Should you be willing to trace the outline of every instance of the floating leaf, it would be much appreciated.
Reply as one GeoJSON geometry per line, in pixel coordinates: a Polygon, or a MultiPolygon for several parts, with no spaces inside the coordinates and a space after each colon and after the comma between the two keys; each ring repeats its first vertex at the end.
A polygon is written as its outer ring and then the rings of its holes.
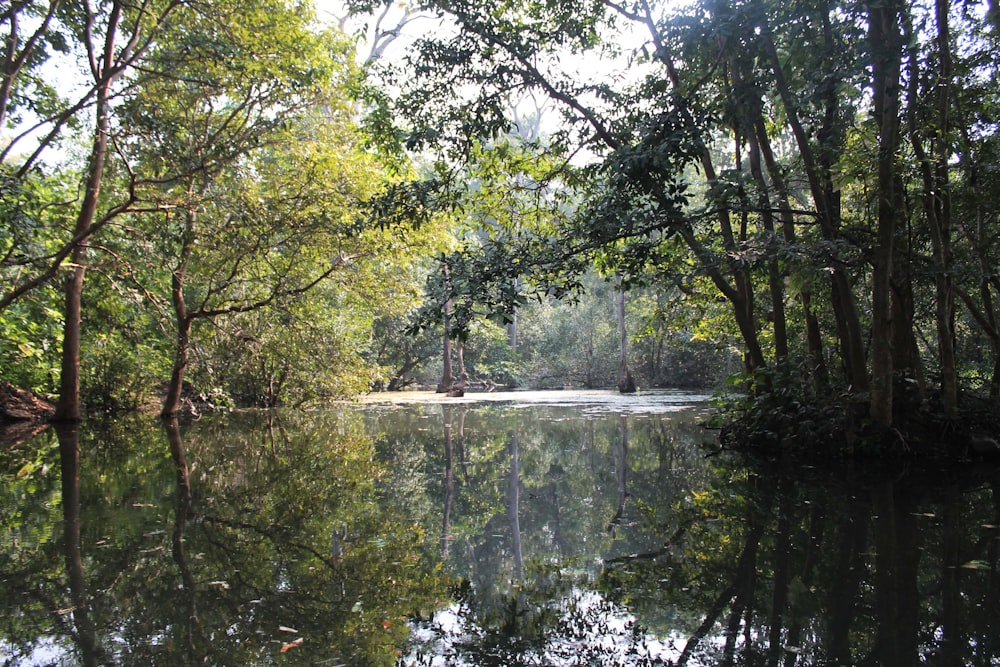
{"type": "Polygon", "coordinates": [[[301,645],[305,641],[301,637],[290,642],[283,643],[279,652],[284,653],[293,648],[301,645]]]}
{"type": "Polygon", "coordinates": [[[989,570],[990,566],[987,562],[980,560],[972,560],[960,566],[960,567],[965,569],[984,570],[989,570]]]}

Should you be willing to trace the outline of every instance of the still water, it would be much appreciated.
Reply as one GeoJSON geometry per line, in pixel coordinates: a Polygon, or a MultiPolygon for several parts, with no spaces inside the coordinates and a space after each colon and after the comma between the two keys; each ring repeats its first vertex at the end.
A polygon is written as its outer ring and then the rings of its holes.
{"type": "Polygon", "coordinates": [[[1000,514],[1000,473],[984,466],[932,474],[900,470],[889,476],[856,469],[775,471],[747,465],[716,451],[714,433],[702,425],[710,409],[704,397],[656,392],[629,398],[603,392],[522,393],[463,400],[412,394],[409,401],[344,405],[325,411],[238,413],[165,426],[149,418],[47,432],[0,455],[0,664],[7,665],[783,665],[1000,665],[1000,597],[997,561],[1000,514]]]}

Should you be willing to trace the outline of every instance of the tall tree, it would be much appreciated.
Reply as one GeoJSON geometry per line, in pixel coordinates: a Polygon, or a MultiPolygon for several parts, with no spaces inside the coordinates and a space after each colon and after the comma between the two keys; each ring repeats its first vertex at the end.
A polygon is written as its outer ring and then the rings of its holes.
{"type": "Polygon", "coordinates": [[[871,417],[879,425],[887,427],[893,422],[893,357],[892,352],[893,326],[906,326],[904,322],[893,322],[892,283],[895,238],[900,227],[901,209],[897,163],[900,144],[902,33],[902,12],[906,10],[901,2],[877,2],[867,4],[870,47],[872,55],[872,79],[874,118],[877,128],[876,235],[873,256],[872,290],[871,417]]]}
{"type": "MultiPolygon", "coordinates": [[[[86,165],[82,199],[71,239],[68,244],[70,268],[65,283],[64,328],[59,398],[54,419],[58,421],[78,421],[81,417],[80,394],[80,367],[81,303],[87,262],[85,241],[91,236],[98,221],[99,198],[108,157],[110,136],[112,132],[111,101],[117,83],[143,55],[169,15],[177,9],[179,2],[166,2],[159,8],[147,2],[136,8],[130,3],[115,1],[102,6],[103,12],[95,15],[87,2],[71,18],[71,26],[85,52],[94,91],[94,120],[90,153],[86,165]]],[[[131,203],[130,196],[117,206],[124,208],[131,203]]]]}
{"type": "Polygon", "coordinates": [[[164,36],[138,80],[141,90],[123,109],[132,137],[124,146],[131,173],[139,175],[145,186],[137,192],[158,212],[147,219],[170,267],[170,298],[176,339],[173,369],[162,411],[168,417],[179,409],[194,322],[272,306],[310,290],[356,256],[361,245],[337,243],[338,238],[360,238],[362,229],[357,203],[377,180],[372,166],[355,149],[361,142],[351,135],[347,89],[354,75],[346,42],[314,31],[307,13],[265,0],[218,7],[219,15],[195,16],[164,36]]]}

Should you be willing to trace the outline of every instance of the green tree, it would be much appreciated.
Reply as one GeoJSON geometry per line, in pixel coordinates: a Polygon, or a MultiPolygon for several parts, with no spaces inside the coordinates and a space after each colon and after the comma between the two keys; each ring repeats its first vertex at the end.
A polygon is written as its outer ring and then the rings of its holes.
{"type": "Polygon", "coordinates": [[[957,403],[956,297],[971,306],[975,322],[993,332],[986,301],[955,281],[953,177],[964,140],[995,134],[976,114],[991,92],[972,104],[960,96],[956,82],[971,83],[993,67],[996,40],[984,33],[981,18],[947,3],[862,4],[821,1],[792,5],[756,0],[734,3],[711,0],[678,7],[640,0],[625,2],[561,2],[525,6],[425,2],[415,6],[439,12],[451,29],[419,38],[402,60],[395,107],[408,111],[399,124],[414,148],[438,146],[444,159],[462,161],[474,156],[475,141],[501,136],[514,122],[502,102],[514,96],[544,95],[564,112],[565,123],[552,142],[568,155],[590,154],[584,205],[528,242],[509,237],[451,265],[451,276],[473,274],[485,279],[473,298],[486,310],[509,311],[516,298],[498,299],[516,274],[560,275],[564,285],[588,266],[594,253],[628,241],[623,251],[641,274],[655,264],[664,243],[676,238],[730,306],[755,391],[770,392],[777,377],[821,395],[829,381],[883,430],[917,407],[932,376],[942,416],[954,416],[957,403]],[[592,68],[616,54],[606,77],[580,76],[576,63],[592,68]],[[623,34],[635,48],[622,54],[623,34]]]}
{"type": "Polygon", "coordinates": [[[315,33],[306,12],[264,2],[212,8],[220,13],[179,25],[149,56],[153,75],[140,76],[142,91],[123,110],[133,131],[129,146],[134,172],[150,185],[139,192],[158,213],[144,217],[160,240],[171,270],[171,299],[176,335],[174,365],[161,413],[169,417],[179,409],[194,322],[262,308],[305,293],[364,252],[363,243],[352,243],[352,233],[360,232],[357,203],[377,179],[374,169],[355,149],[345,106],[352,74],[348,50],[331,35],[315,33]],[[176,75],[168,79],[157,74],[169,69],[176,75]]]}

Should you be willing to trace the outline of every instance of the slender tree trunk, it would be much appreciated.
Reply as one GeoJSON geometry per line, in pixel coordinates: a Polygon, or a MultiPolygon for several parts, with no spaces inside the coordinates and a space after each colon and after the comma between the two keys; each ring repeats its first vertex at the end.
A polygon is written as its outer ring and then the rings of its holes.
{"type": "Polygon", "coordinates": [[[458,366],[458,382],[453,384],[448,392],[450,396],[462,396],[468,385],[468,376],[464,362],[464,345],[460,340],[455,342],[455,348],[458,366]]]}
{"type": "Polygon", "coordinates": [[[820,329],[818,320],[812,308],[810,291],[803,291],[800,296],[806,327],[808,355],[811,361],[811,372],[813,380],[813,387],[817,395],[821,395],[829,384],[829,377],[823,351],[822,333],[820,329]]]}
{"type": "Polygon", "coordinates": [[[195,224],[195,213],[190,211],[185,214],[185,229],[178,263],[171,275],[171,299],[174,312],[176,331],[174,361],[166,394],[161,410],[161,418],[168,419],[178,414],[183,390],[183,384],[189,361],[190,339],[194,318],[189,314],[184,292],[186,275],[196,235],[195,224]]]}
{"type": "MultiPolygon", "coordinates": [[[[511,319],[507,326],[508,343],[512,352],[516,353],[518,346],[518,313],[516,307],[510,315],[511,319]]],[[[520,277],[514,277],[514,284],[515,292],[519,292],[521,283],[522,281],[520,277]]]]}
{"type": "Polygon", "coordinates": [[[180,409],[180,404],[183,391],[183,385],[186,372],[189,362],[190,338],[193,323],[193,319],[187,316],[178,314],[177,323],[177,338],[175,344],[175,356],[170,379],[161,411],[161,417],[167,419],[176,416],[180,409]]]}
{"type": "Polygon", "coordinates": [[[748,366],[747,370],[751,372],[767,366],[760,343],[755,320],[754,303],[748,281],[737,275],[734,279],[734,284],[730,284],[717,265],[717,261],[699,241],[691,229],[681,227],[677,231],[700,260],[710,279],[729,301],[732,307],[735,320],[746,348],[748,366]]]}
{"type": "Polygon", "coordinates": [[[509,434],[510,471],[508,481],[508,516],[511,532],[511,546],[514,559],[514,576],[516,581],[522,581],[524,572],[524,567],[519,519],[520,480],[519,469],[519,453],[518,436],[516,430],[509,434]]]}
{"type": "Polygon", "coordinates": [[[949,140],[952,76],[952,63],[948,14],[950,2],[935,0],[937,31],[938,71],[932,81],[937,95],[936,114],[931,121],[931,151],[926,151],[920,132],[921,128],[916,117],[920,80],[916,56],[911,52],[910,60],[914,71],[910,73],[910,128],[911,144],[920,167],[923,186],[924,213],[929,229],[933,255],[936,309],[935,314],[941,384],[942,406],[946,415],[953,417],[957,414],[957,365],[954,337],[954,293],[952,287],[952,267],[950,185],[948,160],[951,156],[951,145],[949,140]]]}
{"type": "Polygon", "coordinates": [[[892,302],[892,342],[894,378],[894,402],[898,405],[904,397],[911,403],[921,402],[926,394],[926,379],[924,374],[914,325],[915,317],[915,298],[913,284],[912,248],[908,208],[903,196],[904,188],[902,181],[897,177],[896,193],[898,210],[904,211],[903,216],[906,222],[905,228],[901,227],[896,235],[893,251],[892,302]],[[916,392],[912,391],[915,380],[916,392]]]}
{"type": "MultiPolygon", "coordinates": [[[[739,190],[744,219],[741,240],[745,240],[746,217],[752,205],[758,210],[768,244],[772,246],[767,258],[768,285],[771,299],[771,319],[774,337],[774,351],[776,362],[780,367],[787,359],[788,353],[787,325],[784,300],[784,278],[781,274],[776,255],[777,238],[775,234],[774,215],[762,166],[762,150],[755,126],[764,124],[759,113],[755,113],[750,109],[758,107],[754,104],[742,104],[743,96],[751,94],[759,99],[758,93],[748,93],[744,73],[747,63],[740,52],[729,51],[729,58],[725,68],[732,78],[732,85],[727,87],[727,94],[733,109],[747,109],[737,113],[732,122],[737,145],[735,169],[743,171],[743,161],[739,147],[744,137],[749,146],[748,159],[751,176],[757,187],[757,201],[752,203],[747,194],[743,179],[739,181],[739,190]]],[[[724,3],[717,7],[727,12],[724,3]]]]}
{"type": "MultiPolygon", "coordinates": [[[[451,320],[452,310],[452,301],[450,297],[444,303],[443,324],[443,334],[442,357],[443,364],[442,377],[437,389],[437,393],[445,393],[449,391],[453,385],[455,380],[453,373],[452,360],[451,320]]],[[[441,267],[445,277],[445,289],[450,293],[450,283],[447,266],[441,267]]]]}
{"type": "MultiPolygon", "coordinates": [[[[779,366],[784,364],[788,356],[788,340],[784,298],[784,277],[781,273],[776,255],[776,248],[772,248],[768,258],[768,282],[771,300],[775,358],[779,366]]],[[[770,199],[761,164],[761,149],[755,132],[748,132],[748,140],[750,145],[749,158],[751,172],[759,191],[757,204],[761,214],[764,230],[768,237],[768,243],[776,245],[778,241],[776,233],[770,199]]]]}
{"type": "MultiPolygon", "coordinates": [[[[715,285],[732,305],[735,319],[746,348],[746,363],[748,372],[767,366],[760,344],[755,318],[752,284],[745,269],[732,263],[728,265],[732,280],[719,268],[722,262],[699,241],[692,229],[682,226],[678,231],[685,242],[701,263],[715,285]]],[[[649,29],[654,44],[656,56],[665,67],[675,95],[683,98],[685,90],[669,47],[664,43],[651,12],[649,3],[643,2],[642,19],[649,29]]],[[[719,201],[716,216],[723,245],[727,252],[736,252],[737,246],[730,219],[731,211],[724,202],[719,201]]],[[[709,147],[702,142],[699,147],[701,164],[707,185],[712,188],[719,184],[719,179],[709,147]]],[[[728,11],[726,4],[717,2],[712,10],[722,12],[728,11]]],[[[621,11],[614,3],[608,4],[621,11]]]]}
{"type": "Polygon", "coordinates": [[[82,551],[81,524],[79,428],[74,424],[61,424],[56,428],[60,449],[62,505],[63,511],[63,544],[66,570],[69,582],[69,592],[72,600],[71,617],[74,628],[73,637],[79,647],[83,662],[88,667],[106,664],[106,654],[93,621],[87,592],[82,551]]]}
{"type": "MultiPolygon", "coordinates": [[[[754,135],[769,178],[776,192],[783,241],[790,246],[796,242],[796,236],[793,213],[790,207],[791,198],[783,172],[774,155],[763,118],[759,116],[755,122],[754,135]]],[[[806,326],[806,339],[808,354],[810,361],[810,370],[814,388],[818,394],[825,390],[829,380],[824,357],[822,335],[817,318],[811,306],[812,292],[807,289],[802,289],[799,296],[806,326]]]]}
{"type": "Polygon", "coordinates": [[[451,517],[454,495],[454,473],[453,458],[452,425],[454,417],[454,412],[452,406],[444,406],[444,437],[445,459],[445,472],[444,485],[445,495],[442,522],[442,559],[446,561],[449,557],[452,538],[451,531],[451,517]]]}
{"type": "Polygon", "coordinates": [[[456,350],[456,357],[458,365],[459,376],[460,382],[467,382],[468,376],[464,361],[464,344],[460,341],[458,341],[455,346],[456,350]]]}
{"type": "Polygon", "coordinates": [[[869,36],[873,68],[874,113],[879,127],[877,166],[877,216],[876,243],[873,253],[872,298],[872,326],[870,416],[877,425],[888,428],[893,422],[893,392],[894,376],[892,341],[892,267],[894,241],[898,226],[897,168],[896,163],[899,148],[901,47],[900,13],[905,10],[898,0],[868,2],[869,36]]]}
{"type": "Polygon", "coordinates": [[[625,317],[625,291],[622,285],[622,279],[619,275],[616,279],[615,295],[616,315],[619,333],[619,359],[618,388],[620,393],[629,394],[636,392],[636,387],[628,367],[627,358],[627,333],[625,317]]]}
{"type": "Polygon", "coordinates": [[[113,84],[120,75],[120,70],[115,70],[115,43],[122,9],[120,3],[115,2],[108,20],[102,57],[99,62],[94,63],[97,86],[95,112],[95,124],[90,156],[88,161],[84,195],[74,229],[74,238],[78,240],[71,257],[71,265],[65,286],[64,328],[60,384],[60,394],[53,421],[74,422],[81,420],[80,391],[80,354],[82,315],[81,306],[86,264],[85,240],[89,235],[95,219],[107,156],[110,125],[110,100],[113,84]]]}
{"type": "Polygon", "coordinates": [[[60,384],[60,393],[53,419],[57,422],[77,422],[81,420],[80,389],[80,357],[82,314],[82,295],[85,271],[85,248],[77,247],[73,253],[71,266],[65,284],[64,324],[60,384]]]}
{"type": "MultiPolygon", "coordinates": [[[[824,239],[836,242],[840,237],[839,227],[840,221],[839,198],[833,188],[829,165],[817,158],[808,133],[802,123],[798,111],[799,105],[792,92],[785,73],[784,65],[774,42],[770,26],[764,21],[761,36],[774,73],[776,86],[805,169],[810,190],[816,207],[817,219],[824,239]]],[[[846,270],[838,261],[832,264],[831,287],[831,303],[835,316],[848,383],[854,391],[863,392],[868,390],[869,383],[864,341],[856,302],[846,270]]],[[[827,98],[826,123],[821,130],[822,135],[830,134],[830,125],[837,116],[838,97],[831,93],[827,98]]],[[[823,46],[827,49],[835,49],[832,39],[825,28],[823,46]]]]}

